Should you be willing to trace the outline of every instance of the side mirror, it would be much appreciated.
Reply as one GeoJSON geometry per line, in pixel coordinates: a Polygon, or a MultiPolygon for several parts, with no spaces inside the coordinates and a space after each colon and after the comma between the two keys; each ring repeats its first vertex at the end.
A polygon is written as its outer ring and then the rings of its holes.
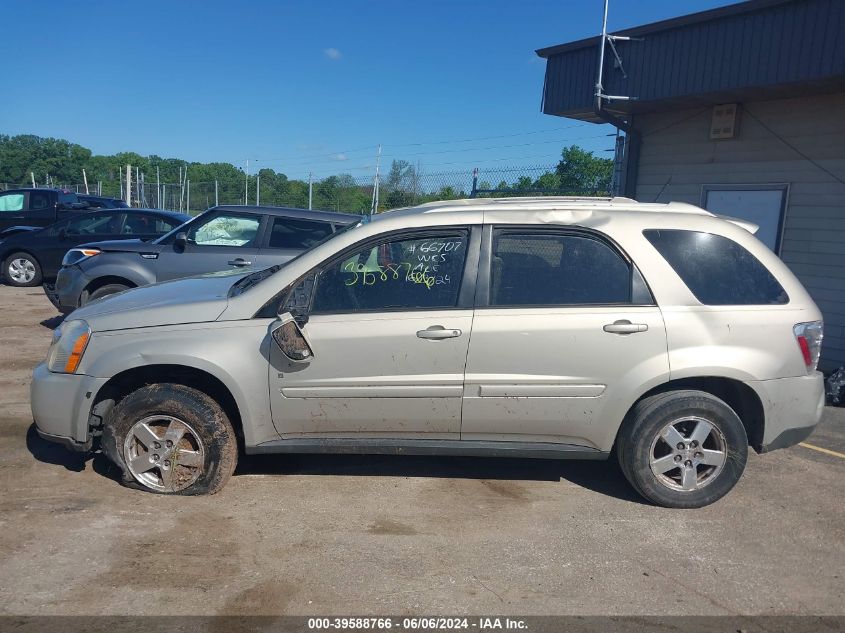
{"type": "Polygon", "coordinates": [[[176,234],[173,244],[175,249],[180,252],[184,250],[187,244],[187,234],[184,232],[180,232],[176,234]]]}
{"type": "Polygon", "coordinates": [[[313,356],[313,352],[309,344],[296,321],[290,313],[286,313],[280,317],[281,322],[272,330],[272,337],[275,343],[286,357],[293,362],[300,363],[309,362],[313,356]]]}
{"type": "Polygon", "coordinates": [[[290,314],[298,325],[302,327],[308,323],[308,312],[315,283],[315,275],[312,274],[300,281],[292,290],[285,300],[284,305],[280,310],[280,318],[286,313],[290,314]]]}

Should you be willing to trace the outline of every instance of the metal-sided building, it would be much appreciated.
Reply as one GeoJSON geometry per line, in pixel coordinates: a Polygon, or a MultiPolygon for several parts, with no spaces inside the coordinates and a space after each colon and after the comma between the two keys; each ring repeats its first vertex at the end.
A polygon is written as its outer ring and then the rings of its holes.
{"type": "Polygon", "coordinates": [[[754,0],[621,31],[608,38],[597,37],[537,50],[547,61],[542,107],[543,113],[597,123],[612,123],[626,132],[618,192],[643,202],[684,201],[721,213],[749,219],[761,226],[758,236],[780,255],[806,286],[823,312],[826,325],[821,367],[828,369],[845,364],[845,0],[754,0]]]}

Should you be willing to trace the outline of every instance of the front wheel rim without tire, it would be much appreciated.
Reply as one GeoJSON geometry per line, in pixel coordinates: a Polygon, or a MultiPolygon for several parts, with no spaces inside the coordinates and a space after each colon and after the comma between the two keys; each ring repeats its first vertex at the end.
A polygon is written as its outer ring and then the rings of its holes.
{"type": "Polygon", "coordinates": [[[11,261],[8,266],[8,273],[10,278],[16,283],[21,284],[30,283],[35,278],[36,270],[32,261],[22,258],[18,258],[11,261]]]}
{"type": "Polygon", "coordinates": [[[693,492],[701,489],[716,480],[723,471],[727,460],[727,442],[721,430],[709,420],[694,416],[688,416],[674,420],[663,427],[651,444],[649,455],[649,465],[656,480],[664,486],[672,490],[684,492],[693,492]]]}
{"type": "Polygon", "coordinates": [[[175,417],[167,415],[154,415],[139,420],[130,429],[124,442],[124,453],[126,465],[134,478],[145,487],[161,492],[178,492],[187,488],[197,481],[203,471],[205,452],[200,436],[190,425],[175,417]]]}

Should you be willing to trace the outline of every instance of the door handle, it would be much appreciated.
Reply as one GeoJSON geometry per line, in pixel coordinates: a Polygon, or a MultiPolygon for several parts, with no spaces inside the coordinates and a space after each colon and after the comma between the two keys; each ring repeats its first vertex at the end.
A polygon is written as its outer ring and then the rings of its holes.
{"type": "Polygon", "coordinates": [[[236,258],[236,259],[228,261],[228,265],[238,267],[251,266],[252,262],[244,260],[243,258],[236,258]]]}
{"type": "Polygon", "coordinates": [[[647,331],[649,326],[646,324],[641,324],[633,323],[628,320],[618,320],[613,323],[604,325],[603,329],[605,332],[618,334],[629,334],[647,331]]]}
{"type": "Polygon", "coordinates": [[[416,336],[421,339],[436,340],[459,337],[463,332],[459,329],[447,329],[442,326],[432,326],[424,330],[417,331],[416,336]]]}

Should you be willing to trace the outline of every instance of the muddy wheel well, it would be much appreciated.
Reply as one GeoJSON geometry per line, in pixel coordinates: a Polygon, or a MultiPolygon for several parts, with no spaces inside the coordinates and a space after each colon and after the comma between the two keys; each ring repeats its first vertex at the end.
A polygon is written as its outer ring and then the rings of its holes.
{"type": "Polygon", "coordinates": [[[721,399],[734,410],[744,425],[750,446],[759,453],[762,448],[765,416],[761,400],[757,394],[752,388],[740,381],[722,377],[697,377],[673,380],[654,388],[642,396],[640,400],[656,394],[679,389],[692,389],[706,392],[721,399]]]}
{"type": "Polygon", "coordinates": [[[114,376],[100,389],[93,404],[90,425],[97,430],[97,425],[102,426],[102,421],[111,409],[127,395],[149,384],[160,383],[175,383],[196,389],[206,394],[217,402],[225,411],[238,437],[239,444],[243,447],[243,431],[242,422],[236,402],[228,388],[216,377],[202,370],[186,366],[158,364],[129,369],[114,376]]]}

